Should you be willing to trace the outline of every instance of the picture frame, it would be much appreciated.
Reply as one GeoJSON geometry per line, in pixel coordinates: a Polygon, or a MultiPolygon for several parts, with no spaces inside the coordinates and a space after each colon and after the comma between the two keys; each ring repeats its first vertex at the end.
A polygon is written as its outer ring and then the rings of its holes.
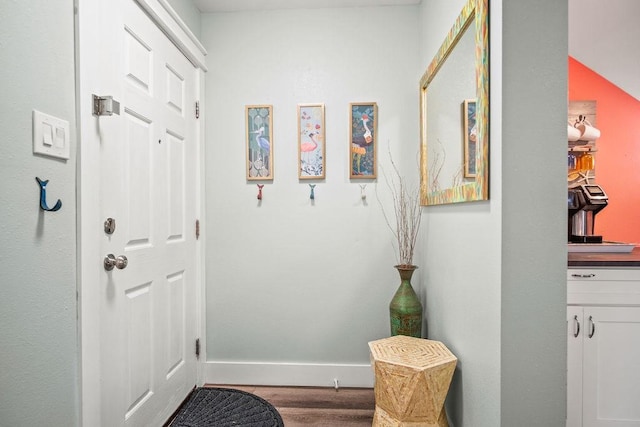
{"type": "Polygon", "coordinates": [[[350,137],[349,152],[350,156],[349,167],[350,171],[349,174],[351,179],[375,179],[377,176],[377,123],[378,117],[377,104],[374,102],[363,102],[361,103],[350,103],[350,137]]]}
{"type": "MultiPolygon", "coordinates": [[[[420,191],[421,205],[428,206],[489,200],[489,106],[490,102],[489,95],[489,0],[467,0],[420,80],[420,191]],[[464,117],[462,104],[464,99],[475,99],[475,122],[477,131],[475,149],[475,177],[465,176],[464,129],[464,117]]],[[[467,172],[472,175],[473,170],[467,172]]]]}
{"type": "Polygon", "coordinates": [[[257,180],[265,181],[274,179],[273,160],[274,162],[273,149],[273,109],[272,105],[245,105],[245,112],[246,136],[246,176],[248,181],[257,180]]]}
{"type": "Polygon", "coordinates": [[[311,179],[325,179],[326,157],[326,149],[325,106],[321,103],[315,104],[298,104],[297,110],[298,132],[298,176],[300,180],[311,179]]]}
{"type": "Polygon", "coordinates": [[[463,130],[464,140],[463,144],[464,150],[464,178],[476,178],[476,160],[477,138],[476,107],[476,99],[465,99],[463,103],[463,130]]]}

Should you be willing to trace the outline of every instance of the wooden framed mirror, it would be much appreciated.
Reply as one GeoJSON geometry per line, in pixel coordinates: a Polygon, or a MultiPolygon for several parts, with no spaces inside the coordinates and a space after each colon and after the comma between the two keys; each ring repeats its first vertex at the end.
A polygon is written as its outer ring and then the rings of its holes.
{"type": "Polygon", "coordinates": [[[488,39],[488,0],[468,0],[420,81],[421,137],[421,204],[434,205],[484,200],[488,200],[489,142],[489,72],[488,39]]]}

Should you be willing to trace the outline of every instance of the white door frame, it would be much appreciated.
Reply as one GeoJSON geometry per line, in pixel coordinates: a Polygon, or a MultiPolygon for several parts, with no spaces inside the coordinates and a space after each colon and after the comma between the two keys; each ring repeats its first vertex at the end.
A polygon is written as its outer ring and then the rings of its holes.
{"type": "MultiPolygon", "coordinates": [[[[87,77],[98,64],[90,64],[83,60],[86,53],[92,51],[92,32],[99,32],[100,18],[96,16],[96,5],[100,0],[75,0],[76,16],[76,111],[78,127],[78,156],[77,193],[78,219],[77,228],[78,242],[78,292],[79,316],[78,323],[80,376],[79,381],[81,404],[81,426],[100,426],[100,324],[98,288],[100,270],[96,268],[102,258],[99,241],[94,238],[96,229],[103,226],[99,217],[98,192],[93,190],[100,187],[98,168],[100,160],[97,144],[88,128],[96,123],[92,115],[91,90],[88,86],[87,77]]],[[[197,217],[203,219],[204,196],[204,74],[207,70],[205,62],[206,50],[166,0],[134,0],[145,10],[152,20],[189,60],[198,69],[196,85],[200,107],[200,117],[196,134],[197,152],[197,176],[196,207],[197,217]]],[[[200,238],[197,242],[196,279],[196,291],[200,300],[196,302],[196,318],[198,322],[201,349],[206,349],[204,309],[204,236],[205,226],[200,226],[200,238]]],[[[198,386],[205,380],[202,367],[207,355],[201,350],[197,371],[198,386]]]]}

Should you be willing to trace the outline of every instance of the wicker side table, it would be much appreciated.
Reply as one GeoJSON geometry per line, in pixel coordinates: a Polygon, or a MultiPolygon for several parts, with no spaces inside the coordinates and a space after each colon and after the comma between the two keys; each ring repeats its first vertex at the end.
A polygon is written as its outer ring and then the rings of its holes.
{"type": "Polygon", "coordinates": [[[369,342],[372,365],[375,375],[374,393],[376,406],[374,415],[373,426],[386,427],[448,427],[444,403],[458,359],[441,342],[400,335],[379,340],[369,342]]]}

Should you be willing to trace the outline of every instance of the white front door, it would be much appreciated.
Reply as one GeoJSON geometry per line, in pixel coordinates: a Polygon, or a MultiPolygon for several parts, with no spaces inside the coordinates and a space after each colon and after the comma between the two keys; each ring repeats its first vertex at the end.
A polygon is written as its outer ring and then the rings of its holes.
{"type": "Polygon", "coordinates": [[[105,426],[160,426],[173,413],[197,382],[195,344],[197,334],[196,295],[198,246],[195,233],[197,213],[198,169],[197,125],[194,109],[197,93],[198,71],[133,0],[110,0],[79,4],[80,52],[81,196],[81,265],[83,424],[105,426]],[[87,99],[92,95],[111,96],[120,103],[120,115],[94,117],[84,110],[87,99]],[[102,261],[109,254],[128,262],[108,270],[102,261]],[[110,230],[103,224],[109,220],[116,225],[110,230]]]}

